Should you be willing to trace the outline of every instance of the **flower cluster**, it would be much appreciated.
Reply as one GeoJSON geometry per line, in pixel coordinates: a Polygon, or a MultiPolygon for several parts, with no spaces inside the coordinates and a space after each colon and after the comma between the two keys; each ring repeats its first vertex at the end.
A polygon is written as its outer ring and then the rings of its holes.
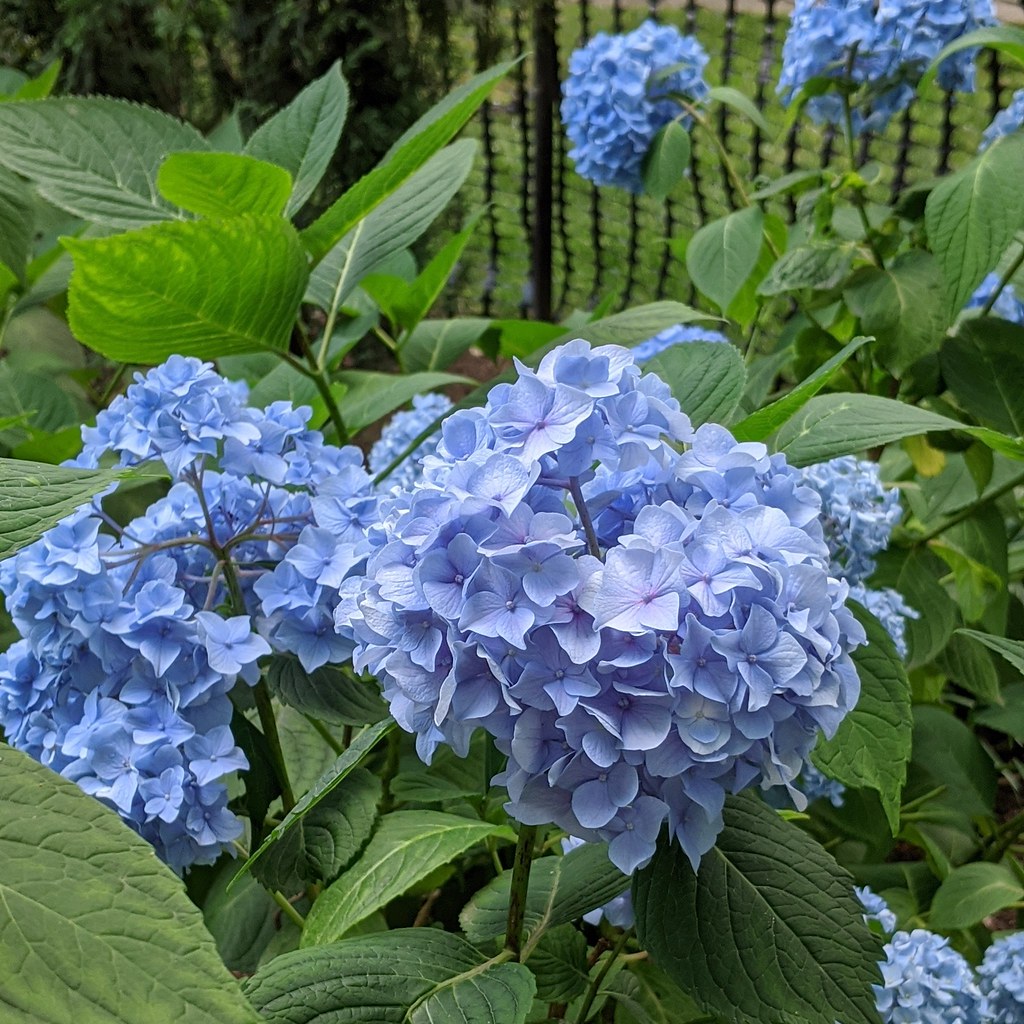
{"type": "Polygon", "coordinates": [[[643,363],[675,345],[692,342],[729,343],[729,339],[723,333],[695,326],[675,325],[664,330],[638,344],[631,349],[634,360],[638,363],[643,363]]]}
{"type": "Polygon", "coordinates": [[[986,951],[982,962],[978,969],[979,982],[981,990],[987,998],[990,1017],[993,1024],[1020,1024],[1024,1019],[1024,932],[1018,932],[997,940],[986,951]]]}
{"type": "Polygon", "coordinates": [[[884,946],[885,960],[880,962],[883,984],[873,986],[877,1009],[884,1024],[905,1024],[910,1021],[926,1024],[983,1024],[992,1020],[989,1002],[979,985],[970,966],[963,957],[949,946],[949,940],[927,930],[895,931],[896,919],[883,900],[868,889],[855,890],[866,909],[865,920],[878,922],[887,941],[884,946]]]}
{"type": "MultiPolygon", "coordinates": [[[[369,488],[358,450],[329,447],[318,432],[307,430],[310,410],[276,402],[264,412],[246,406],[244,386],[228,382],[198,360],[176,357],[137,380],[83,431],[84,448],[74,464],[89,467],[112,455],[124,466],[159,458],[174,480],[167,494],[123,528],[107,518],[98,505],[83,507],[0,567],[0,587],[22,639],[0,657],[0,722],[9,741],[116,809],[176,869],[211,861],[241,833],[241,823],[228,808],[224,775],[248,765],[232,736],[229,692],[238,680],[252,685],[258,678],[257,660],[271,651],[266,635],[281,649],[304,649],[272,615],[254,633],[251,616],[267,568],[287,560],[298,574],[314,572],[296,553],[310,537],[313,504],[345,508],[353,491],[369,488]]],[[[318,619],[333,644],[332,604],[318,619]]],[[[301,613],[292,607],[291,622],[301,621],[301,613]]]]}
{"type": "Polygon", "coordinates": [[[999,138],[1014,133],[1024,125],[1024,88],[1013,92],[1010,105],[998,113],[983,133],[980,150],[984,150],[999,138]]]}
{"type": "MultiPolygon", "coordinates": [[[[412,401],[413,409],[397,412],[385,426],[378,441],[371,448],[368,460],[370,471],[375,475],[383,472],[397,459],[403,456],[411,444],[440,417],[451,409],[453,403],[444,395],[437,392],[414,397],[412,401]]],[[[438,438],[436,434],[427,438],[403,459],[386,480],[387,487],[410,488],[419,474],[423,458],[435,451],[438,438]]]]}
{"type": "Polygon", "coordinates": [[[676,28],[645,21],[637,30],[621,36],[600,33],[570,56],[568,77],[564,81],[561,114],[568,136],[574,147],[570,153],[580,175],[598,185],[614,185],[635,193],[642,191],[642,162],[657,132],[681,113],[679,107],[669,94],[680,94],[694,101],[702,99],[709,91],[702,74],[709,58],[695,38],[682,36],[676,28]]]}
{"type": "Polygon", "coordinates": [[[418,754],[427,761],[441,742],[464,754],[474,729],[484,727],[507,756],[508,811],[523,823],[557,823],[573,836],[609,842],[610,858],[627,874],[649,859],[664,820],[695,865],[721,831],[724,796],[755,784],[791,786],[821,731],[831,736],[860,693],[850,652],[865,636],[844,603],[847,587],[830,576],[817,496],[784,461],[757,443],[737,443],[724,428],[706,424],[695,432],[662,380],[640,372],[627,349],[575,341],[548,353],[534,372],[519,364],[517,381],[496,386],[483,409],[457,411],[445,421],[436,454],[426,457],[421,481],[382,503],[383,544],[369,556],[362,593],[345,593],[336,616],[340,630],[356,639],[355,666],[377,674],[398,724],[416,734],[418,754]]]}
{"type": "MultiPolygon", "coordinates": [[[[1018,296],[1012,284],[1007,284],[999,293],[988,314],[1018,324],[1024,324],[1024,304],[1018,296]]],[[[997,273],[990,273],[984,279],[968,301],[965,310],[982,309],[987,305],[993,293],[999,286],[1002,277],[997,273]]]]}
{"type": "MultiPolygon", "coordinates": [[[[913,97],[914,85],[945,45],[978,28],[996,23],[992,0],[883,0],[876,4],[874,0],[797,0],[783,50],[783,67],[777,89],[787,105],[812,78],[834,78],[840,88],[864,90],[855,100],[854,131],[882,131],[894,114],[905,108],[913,97]]],[[[975,51],[966,49],[945,59],[938,70],[939,85],[948,90],[973,91],[975,83],[975,51]]],[[[842,124],[845,106],[839,94],[827,93],[809,100],[808,109],[816,121],[842,124]]]]}

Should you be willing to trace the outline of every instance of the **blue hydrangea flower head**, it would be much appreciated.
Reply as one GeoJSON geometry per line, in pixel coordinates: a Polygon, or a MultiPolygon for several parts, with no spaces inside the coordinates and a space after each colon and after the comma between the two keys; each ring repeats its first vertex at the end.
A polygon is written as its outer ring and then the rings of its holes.
{"type": "Polygon", "coordinates": [[[995,1024],[1020,1024],[1024,1019],[1024,931],[998,938],[986,951],[978,972],[980,988],[989,1001],[990,1020],[995,1024]]]}
{"type": "Polygon", "coordinates": [[[231,689],[257,682],[260,660],[273,650],[292,652],[311,667],[351,652],[351,644],[334,631],[333,616],[347,572],[361,566],[370,547],[368,531],[377,518],[372,486],[357,449],[336,449],[307,427],[311,412],[281,401],[262,411],[247,406],[245,390],[196,359],[174,357],[137,379],[83,434],[83,450],[75,464],[92,467],[111,456],[125,466],[160,458],[172,473],[171,489],[131,523],[118,527],[95,505],[84,506],[0,566],[0,589],[21,639],[0,656],[0,722],[7,740],[111,806],[178,872],[196,863],[211,863],[242,834],[242,823],[229,809],[225,777],[249,766],[231,731],[231,689]],[[329,530],[314,525],[314,507],[329,530]],[[278,600],[268,609],[261,590],[278,600]]]}
{"type": "Polygon", "coordinates": [[[970,966],[962,956],[950,947],[948,939],[923,929],[916,929],[910,932],[896,931],[884,948],[886,960],[880,963],[883,980],[882,985],[873,985],[877,1010],[885,1024],[904,1024],[910,1020],[923,1024],[981,1024],[990,1019],[987,1001],[979,987],[970,966]]]}
{"type": "MultiPolygon", "coordinates": [[[[1017,324],[1024,324],[1024,303],[1017,295],[1013,285],[1009,283],[999,294],[988,314],[1017,324]]],[[[980,309],[986,305],[994,291],[998,288],[1001,276],[994,272],[987,275],[972,295],[965,306],[965,310],[980,309]]]]}
{"type": "Polygon", "coordinates": [[[864,919],[869,926],[876,924],[884,936],[889,937],[896,930],[897,918],[883,898],[866,886],[864,887],[855,887],[854,891],[865,910],[864,919]]]}
{"type": "Polygon", "coordinates": [[[720,332],[692,325],[676,325],[662,331],[638,344],[631,349],[634,358],[637,363],[643,363],[675,345],[693,342],[729,343],[729,339],[720,332]]]}
{"type": "Polygon", "coordinates": [[[999,138],[1017,132],[1024,124],[1024,88],[1014,92],[1009,105],[998,113],[983,133],[979,151],[984,150],[999,138]]]}
{"type": "Polygon", "coordinates": [[[634,31],[620,36],[600,33],[570,56],[568,74],[563,84],[562,119],[573,149],[569,152],[580,175],[598,185],[614,185],[635,193],[642,191],[642,162],[657,132],[680,114],[680,108],[668,95],[675,92],[696,101],[707,95],[708,87],[702,75],[709,58],[695,38],[684,36],[673,26],[660,26],[649,19],[634,31]],[[677,69],[661,78],[669,68],[677,69]]]}
{"type": "MultiPolygon", "coordinates": [[[[371,448],[368,460],[370,471],[375,475],[383,472],[398,458],[403,455],[411,443],[452,407],[450,399],[438,392],[412,398],[412,409],[397,412],[383,428],[380,438],[371,448]]],[[[433,436],[427,438],[408,455],[386,480],[386,486],[407,489],[411,487],[419,473],[423,458],[435,451],[440,436],[433,436]]]]}
{"type": "MultiPolygon", "coordinates": [[[[860,92],[854,99],[854,132],[879,131],[912,99],[915,84],[944,46],[976,28],[996,24],[992,0],[881,0],[876,5],[875,0],[797,0],[783,50],[783,67],[777,89],[786,104],[813,78],[833,78],[860,92]]],[[[945,90],[974,91],[975,52],[967,49],[945,60],[939,70],[939,82],[945,90]]],[[[810,99],[808,109],[815,121],[842,124],[844,108],[839,94],[829,93],[810,99]]]]}
{"type": "Polygon", "coordinates": [[[488,730],[509,762],[497,781],[508,787],[510,813],[524,823],[556,823],[574,837],[609,843],[609,856],[627,875],[650,859],[664,823],[696,865],[720,832],[725,795],[754,785],[787,787],[801,807],[804,799],[793,785],[820,733],[832,735],[860,692],[851,652],[865,634],[844,605],[846,586],[830,575],[819,498],[784,461],[758,443],[739,443],[722,427],[707,424],[695,431],[662,380],[642,373],[628,349],[574,341],[548,352],[535,370],[518,363],[516,380],[495,386],[483,408],[456,412],[445,421],[435,453],[424,458],[422,475],[409,491],[392,493],[379,507],[382,526],[362,577],[340,601],[334,617],[340,633],[353,639],[355,668],[376,674],[398,724],[414,735],[424,761],[444,742],[464,755],[475,728],[488,730]]]}

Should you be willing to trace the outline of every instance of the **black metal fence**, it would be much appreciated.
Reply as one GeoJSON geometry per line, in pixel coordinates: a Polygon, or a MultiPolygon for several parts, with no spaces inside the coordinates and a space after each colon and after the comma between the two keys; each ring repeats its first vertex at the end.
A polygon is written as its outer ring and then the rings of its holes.
{"type": "MultiPolygon", "coordinates": [[[[692,295],[679,252],[696,228],[731,209],[734,198],[713,148],[695,136],[689,177],[666,203],[588,184],[574,172],[559,117],[560,83],[570,53],[598,31],[624,32],[650,16],[696,36],[712,58],[706,75],[710,83],[733,85],[755,100],[774,130],[767,134],[733,111],[721,108],[716,116],[718,132],[740,173],[748,181],[829,163],[841,140],[803,119],[790,129],[775,90],[791,4],[773,0],[601,0],[536,0],[525,6],[513,0],[478,0],[471,28],[477,63],[482,67],[515,53],[530,53],[482,112],[474,127],[483,148],[477,171],[463,194],[467,206],[487,204],[488,212],[464,261],[452,309],[492,316],[530,314],[546,320],[608,301],[614,308],[665,297],[687,300],[692,295]]],[[[860,158],[871,163],[876,198],[886,200],[908,185],[962,165],[974,155],[983,129],[1024,80],[1018,68],[988,50],[978,59],[978,89],[972,94],[947,94],[935,87],[919,98],[884,133],[861,139],[860,158]]],[[[1000,6],[1003,17],[1024,13],[1024,0],[1000,6]]],[[[778,212],[788,216],[791,208],[781,203],[778,212]]]]}

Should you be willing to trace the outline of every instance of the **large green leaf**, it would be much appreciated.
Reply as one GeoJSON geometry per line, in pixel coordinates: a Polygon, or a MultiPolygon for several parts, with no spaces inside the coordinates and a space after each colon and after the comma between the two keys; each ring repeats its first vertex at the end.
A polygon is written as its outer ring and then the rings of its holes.
{"type": "Polygon", "coordinates": [[[937,74],[940,66],[948,57],[963,50],[983,46],[990,47],[1008,55],[1020,64],[1024,65],[1024,30],[1017,26],[1007,25],[1000,25],[975,30],[960,37],[944,47],[934,59],[918,86],[918,91],[924,91],[937,74]]]}
{"type": "Polygon", "coordinates": [[[861,683],[860,697],[852,711],[847,714],[833,738],[819,742],[813,753],[814,763],[830,777],[852,787],[868,787],[878,792],[893,835],[898,832],[901,795],[911,751],[912,721],[910,685],[904,666],[887,631],[875,617],[861,609],[857,609],[857,616],[867,631],[868,645],[856,649],[852,655],[861,683]]]}
{"type": "Polygon", "coordinates": [[[294,655],[278,654],[273,656],[266,671],[266,676],[271,689],[282,702],[303,713],[333,725],[369,725],[387,718],[387,707],[381,698],[378,684],[344,674],[337,666],[326,665],[309,674],[294,655]]]}
{"type": "Polygon", "coordinates": [[[658,374],[671,388],[674,396],[695,427],[707,422],[726,423],[742,397],[746,381],[746,374],[742,357],[733,345],[711,342],[693,342],[672,346],[645,363],[645,370],[658,374]]]}
{"type": "Polygon", "coordinates": [[[1017,874],[1006,865],[980,862],[967,864],[956,868],[945,878],[934,896],[929,917],[929,924],[934,928],[947,931],[972,927],[991,915],[1019,901],[1024,895],[1024,888],[1017,874]]]}
{"type": "Polygon", "coordinates": [[[338,940],[350,929],[400,895],[434,870],[448,863],[471,847],[505,827],[439,812],[422,811],[399,811],[386,815],[359,860],[319,897],[307,918],[302,940],[302,945],[321,945],[338,940]]]}
{"type": "Polygon", "coordinates": [[[176,216],[176,209],[161,198],[156,183],[159,166],[169,153],[186,150],[207,150],[209,145],[196,130],[157,110],[114,99],[91,97],[73,97],[0,104],[0,164],[31,180],[45,198],[57,206],[87,220],[120,228],[132,228],[176,216]]]}
{"type": "Polygon", "coordinates": [[[691,141],[688,131],[676,120],[672,120],[658,131],[650,145],[643,162],[643,191],[656,200],[664,200],[678,183],[682,181],[689,168],[691,152],[691,141]]]}
{"type": "Polygon", "coordinates": [[[795,1020],[811,1024],[879,1024],[871,985],[881,980],[876,964],[882,950],[863,922],[863,911],[852,891],[853,880],[812,838],[751,795],[726,800],[725,828],[695,875],[678,842],[662,839],[650,865],[634,877],[633,892],[639,941],[661,968],[712,1015],[737,1024],[791,1024],[795,1020]]]}
{"type": "Polygon", "coordinates": [[[365,275],[384,260],[414,243],[448,204],[462,185],[471,169],[476,149],[474,140],[461,140],[435,154],[424,165],[353,227],[317,266],[310,278],[307,299],[331,314],[339,308],[365,275]]]}
{"type": "Polygon", "coordinates": [[[446,385],[473,383],[467,378],[449,373],[431,372],[408,374],[390,374],[373,371],[346,370],[338,373],[335,381],[344,387],[341,411],[347,429],[351,435],[377,421],[415,396],[446,385]]]}
{"type": "Polygon", "coordinates": [[[453,319],[435,319],[423,320],[417,324],[400,347],[399,353],[404,369],[408,372],[444,370],[456,359],[482,337],[492,323],[487,319],[472,317],[461,317],[453,319]]]}
{"type": "Polygon", "coordinates": [[[175,353],[207,358],[287,346],[308,277],[307,262],[296,232],[286,221],[275,217],[242,216],[227,220],[161,224],[128,234],[88,241],[63,239],[75,263],[69,290],[69,324],[80,341],[110,358],[126,362],[157,363],[175,353]]]}
{"type": "MultiPolygon", "coordinates": [[[[606,844],[587,843],[562,856],[541,857],[532,863],[524,917],[523,957],[528,957],[547,930],[575,920],[623,893],[628,886],[628,879],[608,860],[606,844]]],[[[469,940],[479,945],[501,937],[505,932],[512,871],[505,871],[473,896],[460,914],[460,923],[469,940]]]]}
{"type": "Polygon", "coordinates": [[[757,265],[761,249],[764,215],[758,206],[751,206],[709,223],[696,232],[686,248],[686,269],[695,286],[724,312],[728,309],[757,265]]]}
{"type": "Polygon", "coordinates": [[[365,728],[358,733],[346,749],[297,802],[284,819],[274,828],[261,845],[237,871],[232,884],[258,861],[285,834],[299,825],[306,815],[331,793],[359,764],[378,742],[396,727],[394,721],[389,718],[365,728]]]}
{"type": "Polygon", "coordinates": [[[30,427],[51,433],[79,422],[78,409],[69,395],[54,381],[53,376],[11,368],[9,357],[0,363],[0,416],[6,417],[13,416],[23,420],[30,427]]]}
{"type": "Polygon", "coordinates": [[[86,470],[67,469],[47,464],[0,458],[0,560],[5,559],[36,539],[45,531],[109,486],[129,475],[132,471],[120,469],[86,470]]]}
{"type": "Polygon", "coordinates": [[[776,438],[776,449],[786,454],[790,464],[809,465],[842,455],[853,454],[900,439],[932,431],[944,431],[962,427],[957,421],[899,401],[866,394],[839,393],[819,396],[810,399],[797,414],[783,425],[776,438]]]}
{"type": "Polygon", "coordinates": [[[266,855],[253,865],[253,874],[269,889],[290,893],[298,891],[309,883],[330,883],[353,862],[371,835],[377,816],[377,805],[381,796],[381,781],[365,769],[357,768],[349,775],[344,784],[333,790],[292,829],[270,847],[266,855]]]}
{"type": "Polygon", "coordinates": [[[182,1024],[253,1024],[258,1019],[223,964],[196,908],[190,903],[178,878],[156,858],[153,848],[135,835],[111,810],[18,751],[0,744],[0,964],[0,1006],[5,1024],[182,1024]]]}
{"type": "Polygon", "coordinates": [[[738,441],[763,441],[797,412],[826,385],[833,375],[858,349],[873,339],[866,337],[856,337],[798,385],[782,397],[748,416],[730,429],[738,441]]]}
{"type": "Polygon", "coordinates": [[[340,62],[335,62],[327,72],[304,89],[287,105],[256,130],[247,143],[244,152],[250,156],[276,164],[289,172],[295,182],[286,208],[289,215],[301,208],[322,178],[336,149],[346,118],[349,98],[348,89],[340,68],[340,62]]]}
{"type": "Polygon", "coordinates": [[[795,246],[781,256],[758,286],[757,293],[764,296],[773,296],[808,289],[826,291],[836,288],[843,284],[850,272],[856,252],[855,246],[851,243],[816,241],[795,246]]]}
{"type": "Polygon", "coordinates": [[[1019,229],[1024,226],[1024,193],[1017,186],[1024,163],[1024,136],[1018,133],[998,139],[961,170],[942,179],[929,195],[925,209],[925,223],[930,247],[937,257],[948,286],[945,314],[951,315],[960,309],[981,281],[998,263],[1019,229]]]}
{"type": "Polygon", "coordinates": [[[330,945],[283,954],[272,961],[245,984],[245,990],[265,1021],[275,1024],[344,1022],[355,1024],[524,1024],[535,989],[528,967],[486,958],[461,937],[425,927],[350,938],[330,945]]]}
{"type": "Polygon", "coordinates": [[[912,250],[897,256],[889,266],[867,268],[857,275],[844,294],[852,312],[859,317],[862,331],[877,338],[875,353],[881,363],[897,375],[938,345],[948,324],[945,313],[944,284],[942,273],[933,254],[912,250]]]}
{"type": "Polygon", "coordinates": [[[287,171],[277,165],[239,154],[212,152],[181,152],[169,155],[159,169],[157,183],[162,194],[170,201],[187,210],[205,217],[225,217],[249,214],[278,216],[282,214],[292,188],[291,178],[287,171]]]}
{"type": "Polygon", "coordinates": [[[567,1002],[584,993],[588,982],[587,957],[588,945],[583,935],[574,925],[566,923],[547,930],[541,937],[529,958],[529,965],[537,981],[537,998],[545,1002],[567,1002]]]}
{"type": "Polygon", "coordinates": [[[32,237],[34,215],[31,195],[27,186],[17,175],[0,166],[0,260],[18,279],[23,277],[32,237]]]}
{"type": "Polygon", "coordinates": [[[1010,639],[970,629],[960,629],[956,632],[984,645],[997,653],[1022,674],[1024,674],[1024,641],[1010,639]]]}
{"type": "Polygon", "coordinates": [[[317,263],[358,223],[449,141],[465,124],[515,62],[506,62],[479,74],[460,90],[460,98],[455,102],[442,101],[443,113],[437,114],[438,107],[429,112],[417,123],[424,126],[414,135],[399,141],[400,145],[388,155],[383,163],[368,173],[343,195],[303,233],[303,240],[317,263]]]}
{"type": "Polygon", "coordinates": [[[971,319],[962,324],[956,336],[947,338],[942,347],[940,356],[944,379],[961,406],[982,424],[1015,436],[1024,435],[1024,389],[1019,385],[1024,379],[1024,327],[996,318],[971,319]]]}

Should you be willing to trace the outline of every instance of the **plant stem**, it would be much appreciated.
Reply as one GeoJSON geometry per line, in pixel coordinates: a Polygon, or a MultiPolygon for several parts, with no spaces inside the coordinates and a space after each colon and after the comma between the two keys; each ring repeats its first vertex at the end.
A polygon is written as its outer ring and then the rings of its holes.
{"type": "Polygon", "coordinates": [[[1024,811],[1023,811],[999,825],[992,837],[994,841],[992,848],[985,856],[988,861],[998,862],[1024,831],[1024,811]]]}
{"type": "Polygon", "coordinates": [[[595,529],[589,514],[579,481],[578,477],[570,477],[568,481],[568,488],[574,502],[584,530],[590,554],[597,558],[602,557],[595,529]]]}
{"type": "Polygon", "coordinates": [[[275,772],[281,789],[283,809],[286,815],[295,806],[295,797],[290,783],[273,707],[270,691],[265,678],[261,677],[253,691],[262,731],[267,742],[275,772]]]}
{"type": "MultiPolygon", "coordinates": [[[[297,324],[294,333],[305,356],[307,365],[302,372],[313,382],[324,403],[340,444],[344,444],[349,438],[340,409],[330,389],[330,384],[324,368],[320,366],[317,356],[313,351],[308,337],[301,325],[297,324]]],[[[297,360],[289,364],[295,366],[298,362],[297,360]]]]}
{"type": "Polygon", "coordinates": [[[915,546],[921,546],[931,541],[953,526],[967,519],[979,509],[991,503],[1017,487],[1024,485],[1024,472],[1013,477],[997,488],[987,494],[983,495],[924,534],[914,539],[915,546]]]}
{"type": "Polygon", "coordinates": [[[592,1006],[599,992],[600,988],[615,962],[618,958],[632,933],[632,928],[622,932],[616,943],[599,971],[591,981],[576,1018],[576,1024],[582,1024],[586,1021],[592,1006]]]}
{"type": "Polygon", "coordinates": [[[1024,263],[1024,245],[1022,245],[1019,253],[1001,276],[997,286],[980,309],[979,316],[987,316],[991,311],[999,297],[1009,283],[1011,279],[1024,263]]]}
{"type": "MultiPolygon", "coordinates": [[[[852,109],[849,92],[841,89],[844,118],[844,133],[851,173],[858,173],[859,169],[855,151],[852,109]]],[[[864,232],[865,241],[870,249],[873,260],[879,268],[884,265],[883,260],[875,245],[873,238],[873,231],[867,213],[864,197],[859,188],[854,187],[853,192],[854,197],[853,201],[858,213],[864,232]]]]}
{"type": "Polygon", "coordinates": [[[300,930],[304,930],[305,924],[304,919],[281,892],[276,890],[272,893],[272,897],[281,910],[300,930]]]}
{"type": "Polygon", "coordinates": [[[309,723],[336,755],[341,755],[344,751],[345,747],[340,743],[335,738],[321,721],[310,714],[303,715],[309,723]]]}
{"type": "Polygon", "coordinates": [[[529,825],[521,825],[514,856],[509,902],[506,935],[504,948],[517,960],[521,959],[522,937],[530,870],[536,838],[537,826],[529,825]]]}

